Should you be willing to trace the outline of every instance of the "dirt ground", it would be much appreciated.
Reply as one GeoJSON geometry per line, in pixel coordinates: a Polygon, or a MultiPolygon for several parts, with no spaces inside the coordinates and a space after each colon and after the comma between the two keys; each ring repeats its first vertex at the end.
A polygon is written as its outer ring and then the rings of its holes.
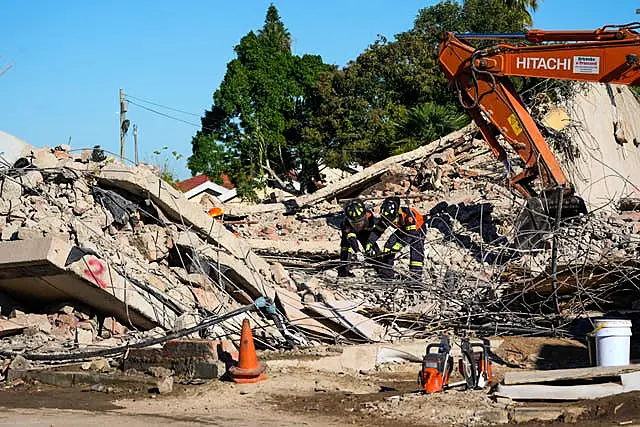
{"type": "MultiPolygon", "coordinates": [[[[387,364],[381,370],[356,373],[329,373],[303,368],[280,367],[268,369],[268,381],[242,385],[220,381],[211,381],[200,385],[176,384],[171,394],[160,395],[123,389],[116,387],[97,392],[89,385],[63,389],[36,383],[0,388],[0,425],[23,426],[48,426],[126,425],[130,427],[156,425],[192,426],[196,425],[273,426],[326,426],[363,425],[372,426],[487,425],[508,422],[514,408],[554,406],[583,408],[582,415],[546,423],[555,426],[569,421],[581,426],[612,425],[624,422],[640,423],[640,393],[629,393],[595,401],[510,404],[493,399],[486,390],[466,391],[459,387],[431,395],[420,394],[417,378],[418,364],[387,364]]],[[[515,359],[504,364],[499,361],[516,351],[527,355],[522,364],[529,368],[552,359],[538,360],[536,354],[541,355],[550,348],[578,355],[581,343],[567,340],[539,340],[507,338],[496,352],[495,377],[501,379],[507,369],[520,369],[515,359]]],[[[532,421],[522,425],[541,425],[540,421],[532,421]]],[[[451,382],[461,379],[454,375],[451,382]]]]}

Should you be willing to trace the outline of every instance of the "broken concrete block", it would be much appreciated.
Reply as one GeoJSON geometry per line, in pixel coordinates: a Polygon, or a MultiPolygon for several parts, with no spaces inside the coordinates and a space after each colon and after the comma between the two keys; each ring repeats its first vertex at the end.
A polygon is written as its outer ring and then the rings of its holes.
{"type": "Polygon", "coordinates": [[[4,216],[3,217],[7,216],[11,212],[12,206],[11,200],[5,200],[4,198],[0,198],[0,216],[4,216]]]}
{"type": "Polygon", "coordinates": [[[203,274],[197,273],[188,273],[184,268],[175,267],[171,269],[177,276],[180,281],[185,284],[196,287],[200,288],[204,288],[212,284],[211,279],[207,276],[203,274]]]}
{"type": "Polygon", "coordinates": [[[201,288],[196,287],[192,289],[198,303],[203,307],[208,310],[214,310],[222,304],[221,299],[218,293],[214,292],[201,288]]]}
{"type": "Polygon", "coordinates": [[[92,255],[81,256],[84,252],[72,252],[73,247],[67,242],[55,239],[46,238],[42,239],[7,242],[0,243],[0,290],[18,299],[36,299],[44,303],[75,299],[94,309],[107,315],[115,316],[124,323],[132,323],[137,327],[145,330],[160,325],[171,328],[177,310],[182,310],[180,303],[175,301],[167,306],[165,302],[170,297],[165,297],[161,300],[150,291],[138,287],[122,276],[107,263],[92,255]],[[46,282],[40,277],[47,277],[46,282]],[[76,258],[76,262],[68,262],[76,258]]]}
{"type": "Polygon", "coordinates": [[[72,314],[74,311],[74,307],[70,305],[66,304],[61,306],[55,310],[59,313],[66,314],[72,314]]]}
{"type": "Polygon", "coordinates": [[[355,311],[362,303],[362,301],[356,300],[343,300],[339,301],[328,301],[304,304],[306,307],[329,321],[334,322],[341,333],[355,333],[365,338],[369,341],[376,342],[382,340],[385,332],[384,327],[373,320],[360,314],[355,311]]]}
{"type": "Polygon", "coordinates": [[[11,362],[9,366],[9,370],[12,371],[18,372],[20,371],[24,371],[31,368],[32,365],[30,361],[20,355],[17,355],[11,362]]]}
{"type": "Polygon", "coordinates": [[[80,162],[85,163],[89,163],[92,157],[92,150],[82,150],[81,154],[80,155],[80,162]]]}
{"type": "Polygon", "coordinates": [[[174,324],[174,330],[176,331],[185,329],[190,328],[198,324],[197,317],[193,314],[186,313],[177,317],[174,324]]]}
{"type": "Polygon", "coordinates": [[[170,369],[160,366],[153,366],[149,368],[148,367],[149,374],[150,373],[155,377],[168,377],[174,374],[174,371],[170,369]]]}
{"type": "Polygon", "coordinates": [[[40,169],[47,169],[54,168],[58,166],[58,159],[52,154],[50,148],[42,148],[33,150],[32,164],[40,169]]]}
{"type": "Polygon", "coordinates": [[[110,332],[113,335],[123,335],[127,333],[128,329],[115,319],[112,317],[108,317],[104,319],[103,328],[110,332]]]}
{"type": "Polygon", "coordinates": [[[23,175],[18,178],[18,180],[22,185],[24,189],[31,191],[36,191],[42,184],[44,182],[42,174],[38,171],[34,170],[30,170],[23,175]]]}
{"type": "Polygon", "coordinates": [[[85,362],[81,365],[81,369],[86,370],[90,370],[100,372],[107,372],[111,370],[111,367],[108,360],[104,358],[97,359],[85,362]]]}
{"type": "MultiPolygon", "coordinates": [[[[0,337],[13,335],[18,334],[24,332],[25,326],[15,322],[7,320],[0,319],[0,337]]],[[[0,372],[2,371],[0,368],[0,372]]]]}
{"type": "Polygon", "coordinates": [[[14,237],[17,240],[26,240],[43,238],[44,234],[41,230],[31,229],[32,228],[20,227],[14,237]]]}
{"type": "Polygon", "coordinates": [[[226,340],[216,341],[201,339],[179,339],[175,340],[170,340],[165,343],[164,348],[165,353],[171,357],[192,357],[217,358],[219,347],[221,351],[236,352],[237,350],[231,341],[226,340]]]}
{"type": "Polygon", "coordinates": [[[142,232],[132,238],[132,243],[148,261],[157,261],[164,258],[168,255],[170,247],[170,238],[164,228],[156,225],[146,225],[142,232]]]}
{"type": "Polygon", "coordinates": [[[19,182],[9,177],[5,177],[0,184],[0,197],[6,201],[17,200],[22,196],[23,189],[19,182]]]}
{"type": "Polygon", "coordinates": [[[53,328],[49,319],[47,315],[41,314],[30,313],[16,316],[15,321],[37,332],[39,331],[48,334],[52,332],[53,328]]]}
{"type": "Polygon", "coordinates": [[[89,203],[82,199],[78,199],[80,200],[77,200],[72,210],[74,214],[79,216],[83,214],[93,207],[89,203]]]}
{"type": "Polygon", "coordinates": [[[76,340],[78,344],[85,345],[91,344],[93,341],[93,334],[92,330],[80,329],[82,328],[76,328],[76,340]]]}
{"type": "Polygon", "coordinates": [[[24,317],[26,313],[18,309],[13,309],[10,314],[9,317],[11,319],[15,319],[19,317],[24,317]]]}
{"type": "Polygon", "coordinates": [[[127,357],[124,361],[124,370],[134,369],[137,371],[146,371],[153,367],[161,366],[165,368],[173,370],[177,375],[189,378],[197,378],[210,379],[217,378],[220,371],[220,364],[217,358],[187,357],[171,357],[165,353],[163,349],[147,348],[141,349],[131,349],[127,357]]]}
{"type": "Polygon", "coordinates": [[[178,245],[188,247],[196,248],[201,245],[201,240],[196,233],[189,231],[180,231],[177,236],[175,240],[175,244],[178,245]]]}
{"type": "Polygon", "coordinates": [[[157,382],[156,382],[159,395],[160,394],[167,394],[172,392],[174,379],[173,380],[173,376],[161,376],[157,378],[157,382]]]}
{"type": "Polygon", "coordinates": [[[150,273],[148,273],[144,275],[144,279],[149,285],[158,290],[162,292],[165,292],[167,288],[167,284],[166,279],[161,278],[157,274],[149,272],[150,273]]]}
{"type": "Polygon", "coordinates": [[[275,262],[270,267],[274,282],[281,286],[285,287],[291,290],[295,291],[297,290],[293,282],[285,268],[279,263],[275,262]]]}

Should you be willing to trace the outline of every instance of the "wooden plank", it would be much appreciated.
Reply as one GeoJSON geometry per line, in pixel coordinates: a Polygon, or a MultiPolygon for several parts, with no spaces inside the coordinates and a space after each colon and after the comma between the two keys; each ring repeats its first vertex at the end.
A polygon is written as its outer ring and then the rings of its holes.
{"type": "Polygon", "coordinates": [[[505,385],[523,384],[540,383],[556,381],[592,378],[605,377],[616,377],[629,372],[640,371],[640,364],[636,365],[632,365],[605,367],[594,367],[571,369],[547,370],[525,371],[509,371],[505,373],[504,382],[505,385]]]}
{"type": "Polygon", "coordinates": [[[499,385],[495,395],[502,397],[507,397],[513,400],[571,400],[594,399],[631,391],[619,384],[609,383],[603,384],[597,384],[570,386],[559,386],[528,384],[526,385],[499,385]]]}

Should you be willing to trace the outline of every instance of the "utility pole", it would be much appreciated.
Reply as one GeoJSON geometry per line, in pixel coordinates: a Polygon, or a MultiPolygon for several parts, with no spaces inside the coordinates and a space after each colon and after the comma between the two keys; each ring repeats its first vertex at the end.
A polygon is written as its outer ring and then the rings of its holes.
{"type": "Polygon", "coordinates": [[[134,147],[134,156],[135,164],[137,165],[139,164],[138,159],[138,152],[137,133],[137,126],[135,123],[133,126],[134,147]]]}
{"type": "Polygon", "coordinates": [[[124,163],[125,155],[125,136],[127,129],[125,129],[127,107],[125,99],[124,92],[121,87],[119,91],[120,107],[120,154],[122,162],[124,163]]]}

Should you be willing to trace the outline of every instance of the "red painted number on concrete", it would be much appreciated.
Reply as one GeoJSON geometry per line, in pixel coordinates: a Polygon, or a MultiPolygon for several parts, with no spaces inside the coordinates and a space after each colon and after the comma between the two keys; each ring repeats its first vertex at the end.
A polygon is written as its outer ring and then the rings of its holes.
{"type": "Polygon", "coordinates": [[[104,264],[100,260],[93,258],[88,261],[89,269],[85,269],[84,272],[85,278],[99,285],[101,288],[106,289],[108,285],[103,279],[102,276],[105,270],[104,264]]]}

